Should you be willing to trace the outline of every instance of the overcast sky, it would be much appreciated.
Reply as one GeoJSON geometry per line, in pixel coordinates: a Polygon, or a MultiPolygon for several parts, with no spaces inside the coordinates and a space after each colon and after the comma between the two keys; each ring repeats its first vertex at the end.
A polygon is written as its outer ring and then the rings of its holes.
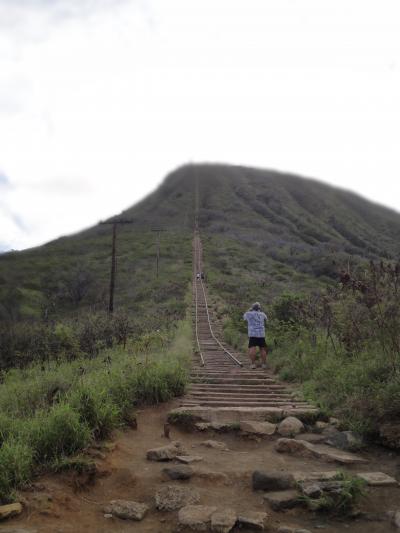
{"type": "Polygon", "coordinates": [[[347,188],[400,211],[400,1],[391,0],[0,0],[0,250],[30,247],[93,224],[128,207],[149,192],[174,168],[188,161],[219,161],[292,171],[347,188]]]}

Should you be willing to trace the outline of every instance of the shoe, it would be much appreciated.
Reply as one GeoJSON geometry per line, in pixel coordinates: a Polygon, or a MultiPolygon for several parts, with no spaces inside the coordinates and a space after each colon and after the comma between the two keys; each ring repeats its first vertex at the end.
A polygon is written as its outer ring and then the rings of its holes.
{"type": "Polygon", "coordinates": [[[256,365],[255,364],[251,364],[250,367],[252,369],[256,369],[256,365]]]}
{"type": "Polygon", "coordinates": [[[263,369],[266,369],[267,367],[267,366],[265,363],[261,365],[262,370],[263,369]]]}

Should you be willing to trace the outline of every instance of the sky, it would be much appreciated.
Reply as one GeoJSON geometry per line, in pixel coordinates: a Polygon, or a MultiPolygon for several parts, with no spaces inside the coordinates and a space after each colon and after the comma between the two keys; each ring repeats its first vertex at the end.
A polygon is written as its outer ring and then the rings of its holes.
{"type": "Polygon", "coordinates": [[[0,250],[30,248],[62,235],[78,231],[127,208],[152,191],[171,170],[187,162],[225,162],[293,172],[355,191],[367,198],[400,211],[400,2],[391,0],[0,0],[0,250]]]}

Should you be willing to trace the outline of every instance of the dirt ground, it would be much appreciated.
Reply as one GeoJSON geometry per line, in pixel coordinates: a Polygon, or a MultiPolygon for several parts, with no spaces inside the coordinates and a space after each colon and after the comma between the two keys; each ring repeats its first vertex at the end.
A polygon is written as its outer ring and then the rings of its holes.
{"type": "MultiPolygon", "coordinates": [[[[116,432],[112,441],[116,446],[96,459],[99,471],[93,484],[85,487],[79,486],[82,480],[71,474],[45,476],[36,480],[36,490],[21,493],[26,507],[21,516],[0,525],[0,532],[9,528],[25,528],[42,533],[100,533],[117,532],[162,533],[175,532],[177,525],[177,512],[165,513],[156,510],[154,500],[156,489],[166,482],[163,478],[162,471],[166,464],[146,461],[146,450],[167,444],[168,440],[163,435],[163,427],[168,411],[176,405],[169,403],[157,407],[147,408],[138,413],[138,429],[116,432]],[[125,521],[115,518],[104,518],[103,506],[113,499],[124,499],[147,503],[152,508],[142,522],[125,521]]],[[[270,510],[263,501],[262,494],[251,490],[251,475],[254,470],[311,471],[335,470],[335,466],[313,459],[298,458],[274,452],[273,445],[276,438],[256,441],[235,434],[202,432],[183,432],[173,426],[171,430],[171,439],[180,441],[189,454],[203,456],[203,461],[192,464],[197,473],[188,481],[168,481],[169,485],[187,483],[199,490],[201,494],[201,503],[223,507],[232,507],[238,511],[267,511],[269,515],[268,523],[272,532],[280,525],[290,525],[328,533],[336,533],[348,530],[355,533],[386,533],[392,529],[388,522],[372,522],[361,520],[342,522],[299,509],[276,513],[270,510]],[[204,447],[199,444],[208,438],[225,442],[230,451],[221,451],[204,447]]],[[[399,457],[391,451],[376,448],[362,454],[370,460],[367,465],[348,467],[346,471],[382,471],[399,479],[400,469],[399,457]]],[[[380,512],[390,510],[400,510],[400,489],[395,487],[368,489],[368,493],[360,505],[360,509],[370,512],[380,512]]]]}

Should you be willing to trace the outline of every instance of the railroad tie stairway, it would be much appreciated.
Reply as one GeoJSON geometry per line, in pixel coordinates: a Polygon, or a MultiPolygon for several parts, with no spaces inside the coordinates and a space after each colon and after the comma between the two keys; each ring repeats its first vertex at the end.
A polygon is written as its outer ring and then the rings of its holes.
{"type": "Polygon", "coordinates": [[[208,304],[206,286],[198,273],[202,271],[202,252],[200,237],[195,233],[194,242],[193,316],[197,349],[191,374],[190,386],[175,412],[191,413],[206,422],[216,421],[235,422],[242,420],[276,420],[292,414],[304,419],[316,416],[318,410],[308,403],[297,399],[292,391],[279,382],[267,371],[262,368],[251,370],[247,359],[243,354],[235,353],[217,337],[208,304]]]}

